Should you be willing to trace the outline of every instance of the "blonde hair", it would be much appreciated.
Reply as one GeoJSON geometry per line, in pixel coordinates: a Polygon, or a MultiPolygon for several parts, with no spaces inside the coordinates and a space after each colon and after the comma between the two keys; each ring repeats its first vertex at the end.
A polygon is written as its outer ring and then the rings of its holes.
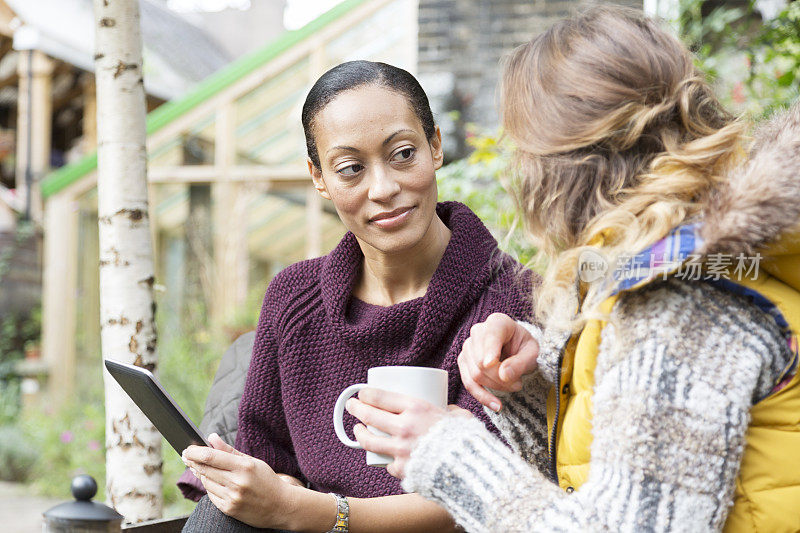
{"type": "Polygon", "coordinates": [[[577,331],[609,293],[600,283],[590,285],[580,313],[564,302],[576,302],[578,257],[590,244],[614,265],[622,254],[635,254],[664,236],[669,230],[698,216],[702,199],[721,181],[740,156],[745,127],[722,107],[702,74],[694,66],[692,54],[673,36],[637,10],[615,6],[597,6],[559,22],[528,43],[516,48],[507,60],[501,86],[503,127],[516,146],[513,190],[527,228],[549,263],[537,299],[537,315],[544,320],[568,321],[568,327],[577,331]]]}

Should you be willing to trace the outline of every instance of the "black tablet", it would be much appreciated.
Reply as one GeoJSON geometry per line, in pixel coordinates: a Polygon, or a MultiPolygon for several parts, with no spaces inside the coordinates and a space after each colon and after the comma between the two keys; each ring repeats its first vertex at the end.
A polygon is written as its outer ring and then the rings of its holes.
{"type": "Polygon", "coordinates": [[[190,444],[210,446],[197,428],[159,383],[151,372],[146,369],[136,366],[117,362],[105,359],[105,365],[110,374],[175,450],[180,455],[190,444]]]}

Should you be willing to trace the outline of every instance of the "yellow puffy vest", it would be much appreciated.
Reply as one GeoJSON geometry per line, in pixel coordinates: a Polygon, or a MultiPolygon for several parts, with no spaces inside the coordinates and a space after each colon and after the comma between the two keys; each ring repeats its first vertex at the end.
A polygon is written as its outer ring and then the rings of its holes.
{"type": "MultiPolygon", "coordinates": [[[[766,251],[755,279],[736,279],[734,290],[754,291],[777,309],[788,327],[787,336],[795,355],[794,367],[787,367],[786,374],[795,374],[786,385],[755,404],[750,410],[751,420],[746,435],[746,445],[735,487],[734,505],[730,511],[724,529],[726,533],[751,532],[800,532],[800,371],[796,368],[798,356],[798,334],[800,330],[800,232],[783,237],[766,251]]],[[[600,344],[600,334],[606,322],[593,320],[568,341],[564,350],[559,385],[561,390],[551,389],[547,407],[549,435],[555,438],[556,464],[559,485],[569,493],[578,488],[587,480],[591,456],[592,398],[595,368],[600,344]]],[[[602,303],[601,310],[608,315],[618,297],[618,292],[602,303]]],[[[636,290],[657,278],[656,274],[642,278],[627,290],[636,290]]],[[[668,239],[677,235],[678,229],[668,239]]]]}

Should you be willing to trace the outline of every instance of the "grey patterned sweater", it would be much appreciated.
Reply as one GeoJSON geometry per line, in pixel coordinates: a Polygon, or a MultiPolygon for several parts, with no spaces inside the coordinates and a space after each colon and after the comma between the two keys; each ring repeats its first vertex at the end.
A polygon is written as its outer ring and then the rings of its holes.
{"type": "Polygon", "coordinates": [[[435,425],[418,443],[407,465],[404,487],[444,506],[462,527],[471,532],[596,531],[717,531],[725,523],[743,450],[749,410],[755,399],[767,394],[791,354],[773,319],[743,298],[704,283],[670,279],[621,295],[602,334],[595,376],[592,457],[588,481],[571,495],[546,478],[546,431],[545,400],[547,387],[554,381],[558,355],[568,336],[529,327],[540,343],[539,370],[525,377],[522,392],[503,394],[504,408],[492,418],[514,450],[510,450],[478,421],[447,417],[435,425]]]}

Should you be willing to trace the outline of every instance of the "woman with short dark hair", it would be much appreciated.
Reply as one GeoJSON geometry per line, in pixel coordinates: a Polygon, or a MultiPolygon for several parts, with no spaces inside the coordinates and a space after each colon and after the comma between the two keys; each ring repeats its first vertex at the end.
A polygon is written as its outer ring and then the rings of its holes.
{"type": "MultiPolygon", "coordinates": [[[[343,446],[334,433],[332,412],[338,394],[351,384],[364,382],[369,368],[390,365],[429,366],[449,371],[448,402],[468,410],[491,427],[479,404],[461,384],[456,358],[472,326],[497,311],[530,320],[531,274],[500,250],[488,230],[466,206],[453,202],[437,203],[436,171],[442,164],[441,136],[422,88],[409,72],[383,63],[356,61],[339,65],[322,76],[310,91],[301,115],[307,142],[309,171],[319,195],[331,200],[348,232],[331,254],[292,265],[277,275],[268,287],[261,312],[253,355],[239,411],[239,428],[235,450],[212,435],[212,448],[190,447],[185,454],[186,463],[199,475],[207,495],[187,524],[188,530],[255,527],[308,531],[334,531],[348,530],[341,513],[349,514],[349,529],[354,532],[454,531],[455,525],[446,510],[416,495],[404,494],[399,482],[382,469],[366,466],[364,452],[343,446]],[[215,506],[238,522],[215,514],[215,506]]],[[[345,422],[349,431],[355,420],[345,422]]]]}

